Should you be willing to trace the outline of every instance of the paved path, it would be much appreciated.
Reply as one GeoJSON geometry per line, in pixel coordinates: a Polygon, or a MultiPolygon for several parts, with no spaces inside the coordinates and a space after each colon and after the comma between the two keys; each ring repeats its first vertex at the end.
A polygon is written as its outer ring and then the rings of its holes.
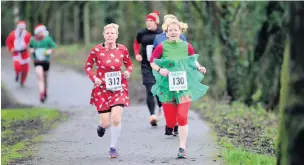
{"type": "Polygon", "coordinates": [[[32,105],[57,108],[63,111],[69,112],[71,115],[68,120],[62,123],[55,129],[50,131],[39,143],[34,146],[36,150],[33,160],[22,164],[49,165],[115,165],[132,165],[165,164],[176,165],[180,164],[193,165],[216,165],[221,164],[217,161],[212,161],[218,150],[207,124],[201,120],[198,115],[191,111],[189,115],[189,132],[187,148],[189,158],[182,160],[176,159],[176,156],[179,142],[177,137],[169,137],[164,135],[164,120],[161,120],[160,125],[156,128],[152,128],[148,123],[148,109],[143,105],[133,105],[125,109],[123,116],[121,136],[117,146],[120,157],[116,159],[108,159],[108,151],[110,142],[109,129],[103,138],[97,137],[96,128],[98,123],[98,117],[94,107],[89,104],[89,100],[92,84],[88,77],[80,74],[62,66],[51,65],[49,92],[49,97],[45,104],[41,104],[39,100],[39,94],[33,67],[31,64],[30,72],[24,88],[20,88],[18,84],[14,82],[14,74],[10,57],[7,52],[2,49],[1,75],[2,81],[15,98],[21,102],[32,105]]]}

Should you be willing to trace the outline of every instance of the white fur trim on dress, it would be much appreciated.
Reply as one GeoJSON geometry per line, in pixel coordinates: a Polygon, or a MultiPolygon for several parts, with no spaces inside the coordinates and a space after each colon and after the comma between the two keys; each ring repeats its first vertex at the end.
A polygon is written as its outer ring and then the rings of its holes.
{"type": "Polygon", "coordinates": [[[19,61],[21,65],[22,64],[25,64],[30,62],[30,58],[29,57],[25,59],[22,59],[20,55],[16,56],[13,56],[12,60],[15,61],[19,61]]]}
{"type": "Polygon", "coordinates": [[[26,47],[25,40],[24,40],[26,33],[26,32],[27,31],[23,30],[20,36],[20,29],[16,29],[15,32],[15,34],[14,47],[16,51],[20,51],[25,49],[26,47]]]}
{"type": "Polygon", "coordinates": [[[26,24],[24,23],[20,23],[18,24],[17,25],[17,29],[25,29],[26,28],[26,24]]]}

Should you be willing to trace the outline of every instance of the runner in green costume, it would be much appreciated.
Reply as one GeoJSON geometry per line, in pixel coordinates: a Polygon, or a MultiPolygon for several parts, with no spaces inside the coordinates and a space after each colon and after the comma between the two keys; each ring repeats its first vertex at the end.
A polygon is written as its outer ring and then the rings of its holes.
{"type": "Polygon", "coordinates": [[[188,80],[184,80],[183,77],[178,77],[174,80],[176,84],[180,83],[187,84],[189,90],[185,90],[169,91],[169,78],[162,76],[158,71],[152,70],[156,80],[156,84],[152,88],[152,93],[158,96],[161,102],[174,102],[177,104],[182,103],[185,96],[191,97],[191,101],[194,101],[198,99],[206,93],[209,87],[200,83],[203,80],[204,76],[201,72],[197,71],[196,62],[199,56],[198,54],[193,55],[189,56],[187,51],[188,43],[181,40],[177,42],[163,41],[163,53],[161,59],[154,60],[154,63],[163,68],[167,68],[171,72],[182,71],[186,71],[187,79],[188,80]]]}
{"type": "Polygon", "coordinates": [[[180,146],[178,152],[178,158],[186,158],[186,142],[188,134],[188,112],[191,106],[191,102],[196,100],[205,95],[209,87],[200,83],[203,79],[206,72],[206,68],[200,65],[197,60],[199,55],[195,53],[191,44],[180,40],[181,29],[186,29],[187,25],[176,20],[172,19],[167,25],[166,30],[168,40],[157,46],[153,52],[150,62],[152,67],[156,82],[151,91],[155,95],[157,95],[162,103],[166,121],[168,128],[168,132],[172,132],[175,125],[179,124],[178,135],[179,133],[180,146]]]}
{"type": "Polygon", "coordinates": [[[38,24],[35,29],[34,34],[35,32],[35,35],[31,40],[29,45],[30,49],[31,54],[32,52],[32,57],[34,61],[35,71],[37,75],[39,91],[40,91],[40,101],[43,103],[47,97],[47,85],[48,73],[50,66],[50,61],[51,55],[56,47],[55,43],[52,38],[48,35],[48,32],[45,26],[41,24],[38,24]]]}

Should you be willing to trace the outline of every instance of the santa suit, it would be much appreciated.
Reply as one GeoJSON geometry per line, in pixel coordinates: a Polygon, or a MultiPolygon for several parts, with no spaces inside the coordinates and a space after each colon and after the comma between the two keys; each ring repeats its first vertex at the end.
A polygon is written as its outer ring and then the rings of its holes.
{"type": "Polygon", "coordinates": [[[30,60],[29,53],[27,49],[28,46],[30,42],[31,36],[31,34],[27,31],[25,29],[21,32],[22,25],[25,26],[24,22],[19,22],[16,29],[10,33],[6,41],[6,44],[8,48],[12,53],[13,58],[12,56],[15,71],[17,76],[16,80],[18,80],[19,73],[21,73],[21,83],[22,85],[25,81],[29,70],[29,64],[30,60]],[[14,50],[13,52],[10,50],[14,50]]]}

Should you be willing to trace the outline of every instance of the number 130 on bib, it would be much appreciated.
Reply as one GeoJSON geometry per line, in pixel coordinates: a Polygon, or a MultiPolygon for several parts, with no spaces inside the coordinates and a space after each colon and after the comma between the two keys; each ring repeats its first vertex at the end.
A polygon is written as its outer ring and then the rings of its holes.
{"type": "Polygon", "coordinates": [[[187,76],[185,71],[177,71],[175,72],[170,72],[168,76],[169,80],[169,90],[172,91],[177,91],[188,90],[187,81],[187,76]]]}

